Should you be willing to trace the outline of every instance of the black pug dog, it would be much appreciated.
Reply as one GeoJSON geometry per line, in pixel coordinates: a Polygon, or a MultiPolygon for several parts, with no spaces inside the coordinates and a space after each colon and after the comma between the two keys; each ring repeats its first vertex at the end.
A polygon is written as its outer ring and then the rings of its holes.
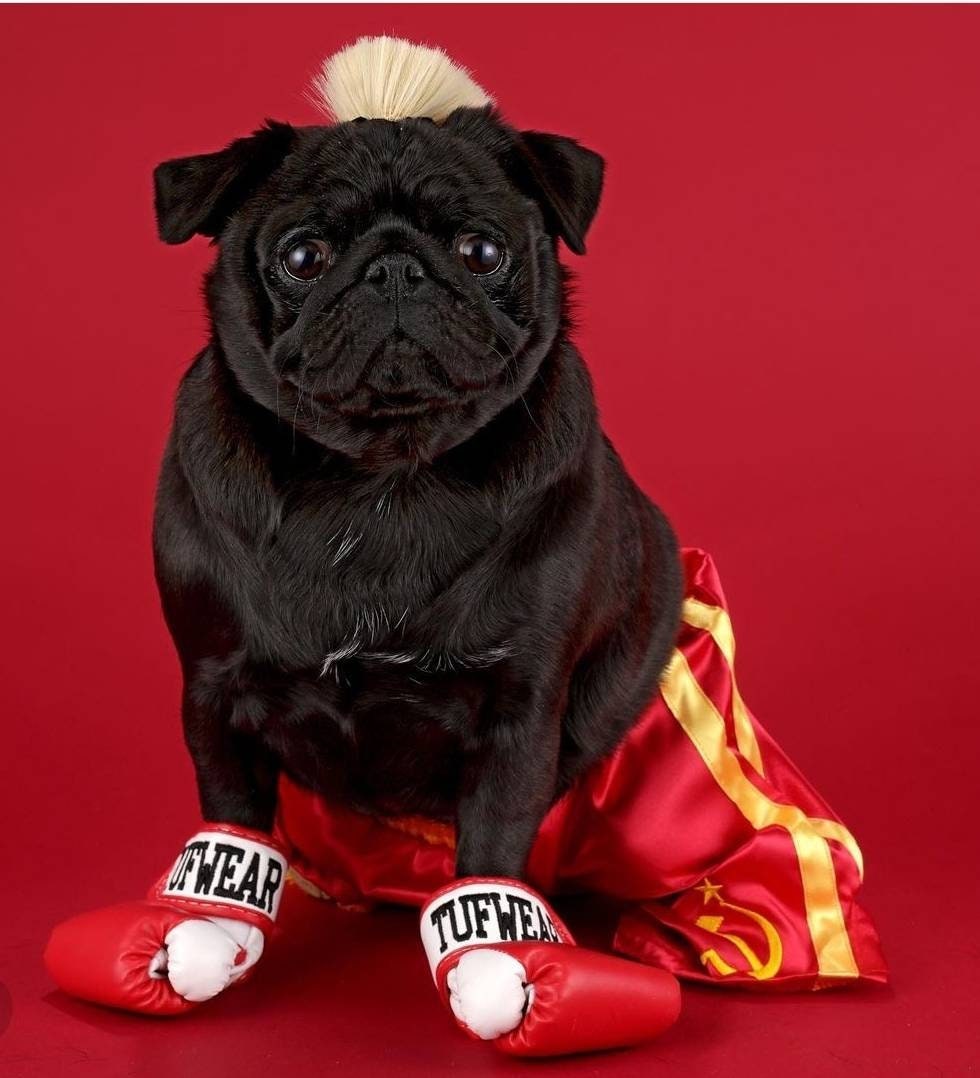
{"type": "Polygon", "coordinates": [[[568,282],[556,252],[559,239],[579,255],[600,199],[603,159],[566,137],[511,129],[491,108],[459,108],[443,122],[366,120],[300,128],[274,123],[220,152],[165,162],[154,173],[160,237],[173,245],[199,234],[215,239],[219,255],[205,283],[212,338],[182,380],[159,486],[154,529],[155,566],[165,615],[183,666],[183,729],[196,768],[203,818],[269,831],[275,819],[278,775],[373,814],[420,814],[456,825],[458,874],[520,877],[542,817],[577,775],[617,745],[652,696],[678,630],[682,582],[676,540],[665,517],[632,482],[599,424],[589,374],[569,338],[568,282]]]}

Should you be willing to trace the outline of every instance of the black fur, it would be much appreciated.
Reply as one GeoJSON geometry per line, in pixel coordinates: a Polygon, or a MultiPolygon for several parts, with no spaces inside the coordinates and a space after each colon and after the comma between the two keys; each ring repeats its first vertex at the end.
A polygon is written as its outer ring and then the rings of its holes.
{"type": "Polygon", "coordinates": [[[182,381],[158,493],[153,547],[164,610],[182,662],[184,724],[206,819],[268,829],[274,820],[277,774],[370,812],[426,814],[458,824],[458,873],[520,875],[543,814],[578,773],[617,744],[653,693],[677,631],[681,588],[676,543],[667,521],[632,482],[599,426],[587,368],[567,338],[565,283],[555,251],[558,237],[580,252],[602,188],[602,159],[566,138],[511,130],[489,110],[458,110],[446,123],[366,121],[297,129],[275,123],[219,153],[165,163],[155,174],[160,237],[175,244],[197,233],[218,237],[218,259],[206,282],[213,337],[182,381]],[[282,249],[296,233],[321,237],[335,252],[328,272],[312,285],[289,280],[280,265],[282,249]],[[507,251],[502,268],[486,278],[469,274],[456,252],[457,237],[485,233],[507,251]]]}

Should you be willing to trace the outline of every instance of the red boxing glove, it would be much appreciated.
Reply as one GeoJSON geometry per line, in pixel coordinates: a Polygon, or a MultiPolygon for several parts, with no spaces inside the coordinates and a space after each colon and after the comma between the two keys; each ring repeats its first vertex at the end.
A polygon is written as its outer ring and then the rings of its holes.
{"type": "Polygon", "coordinates": [[[218,823],[192,836],[170,871],[151,889],[149,899],[100,909],[74,917],[54,929],[45,952],[46,968],[61,989],[79,998],[109,1006],[158,1015],[178,1014],[213,996],[248,973],[262,954],[265,935],[275,921],[285,880],[286,861],[268,834],[218,823]]]}
{"type": "Polygon", "coordinates": [[[634,1045],[657,1036],[676,1020],[680,1007],[680,988],[672,974],[624,959],[577,947],[570,933],[545,900],[526,885],[512,880],[469,878],[442,889],[422,908],[421,937],[439,993],[461,1027],[473,1037],[492,1041],[505,1053],[528,1056],[551,1056],[634,1045]]]}

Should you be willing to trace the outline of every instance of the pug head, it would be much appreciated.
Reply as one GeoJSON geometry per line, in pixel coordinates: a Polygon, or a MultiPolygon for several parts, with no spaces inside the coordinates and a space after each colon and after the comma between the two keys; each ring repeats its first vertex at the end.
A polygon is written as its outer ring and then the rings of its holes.
{"type": "Polygon", "coordinates": [[[217,348],[241,391],[309,439],[372,468],[429,461],[467,439],[521,397],[563,329],[563,276],[557,254],[558,239],[579,255],[599,201],[603,167],[601,157],[564,136],[515,131],[489,106],[454,108],[445,118],[357,118],[322,126],[296,127],[274,122],[218,152],[164,162],[155,171],[156,210],[161,239],[177,245],[197,234],[214,238],[219,254],[207,278],[206,296],[217,348]]]}

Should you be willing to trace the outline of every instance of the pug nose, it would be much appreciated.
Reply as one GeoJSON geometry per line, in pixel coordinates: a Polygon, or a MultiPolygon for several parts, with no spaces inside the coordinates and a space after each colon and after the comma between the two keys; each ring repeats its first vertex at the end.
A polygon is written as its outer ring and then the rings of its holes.
{"type": "Polygon", "coordinates": [[[406,287],[410,290],[426,277],[425,269],[418,259],[407,253],[395,252],[382,255],[372,260],[364,271],[364,279],[384,291],[393,286],[399,289],[406,287]]]}

